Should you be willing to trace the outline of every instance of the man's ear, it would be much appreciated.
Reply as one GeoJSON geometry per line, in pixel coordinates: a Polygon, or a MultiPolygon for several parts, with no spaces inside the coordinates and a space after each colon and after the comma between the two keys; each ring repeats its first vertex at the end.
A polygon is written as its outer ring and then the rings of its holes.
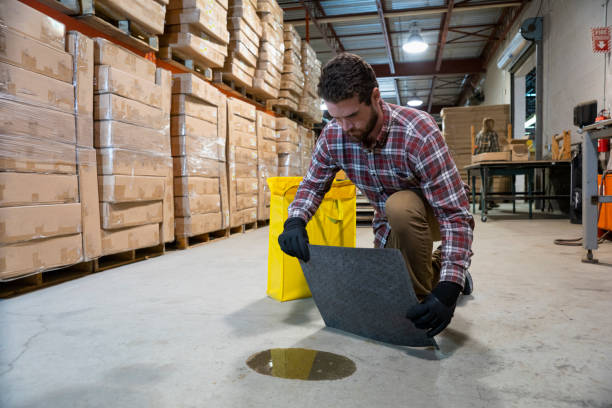
{"type": "Polygon", "coordinates": [[[376,105],[379,103],[381,95],[380,96],[380,91],[378,87],[374,87],[371,94],[371,103],[376,105]]]}

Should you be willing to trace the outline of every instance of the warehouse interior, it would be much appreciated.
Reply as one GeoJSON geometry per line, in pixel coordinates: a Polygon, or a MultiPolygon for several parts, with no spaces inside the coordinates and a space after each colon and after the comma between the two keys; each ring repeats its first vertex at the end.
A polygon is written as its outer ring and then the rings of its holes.
{"type": "MultiPolygon", "coordinates": [[[[612,200],[607,196],[610,162],[610,35],[607,0],[132,0],[1,0],[0,5],[0,385],[0,407],[372,407],[612,407],[612,287],[611,274],[612,200]],[[383,103],[426,112],[435,122],[466,190],[466,209],[474,220],[469,269],[473,292],[459,295],[450,324],[426,346],[386,341],[374,331],[390,312],[383,307],[401,284],[380,279],[389,289],[356,287],[356,282],[371,271],[344,268],[339,260],[330,261],[347,281],[321,288],[295,258],[283,252],[278,240],[300,182],[307,176],[318,141],[335,122],[317,89],[323,65],[344,52],[357,54],[374,69],[383,103]],[[492,118],[500,149],[481,152],[477,145],[487,120],[492,118]],[[358,330],[347,329],[341,319],[353,320],[358,330]]],[[[311,245],[346,247],[346,256],[381,255],[372,226],[379,210],[346,171],[337,172],[329,193],[306,228],[311,245]]],[[[404,319],[415,339],[425,339],[425,333],[404,319]]],[[[417,303],[412,286],[403,294],[417,303]]],[[[399,283],[411,281],[405,268],[399,283]]]]}

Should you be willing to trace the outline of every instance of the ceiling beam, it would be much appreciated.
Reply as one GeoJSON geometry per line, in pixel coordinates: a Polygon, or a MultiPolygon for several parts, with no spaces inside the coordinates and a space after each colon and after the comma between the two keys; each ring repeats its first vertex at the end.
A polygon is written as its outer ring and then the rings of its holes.
{"type": "MultiPolygon", "coordinates": [[[[495,27],[495,24],[481,24],[479,25],[468,25],[452,27],[449,27],[449,31],[468,29],[476,28],[480,28],[489,29],[495,27]]],[[[338,39],[354,38],[358,37],[377,36],[383,34],[380,32],[374,32],[370,33],[360,33],[354,34],[338,35],[338,39]]],[[[440,30],[440,27],[434,28],[421,28],[421,32],[436,32],[440,30]]],[[[405,31],[388,31],[389,35],[400,34],[405,34],[405,31]]],[[[323,37],[315,37],[311,35],[309,40],[323,40],[323,37]]]]}
{"type": "Polygon", "coordinates": [[[391,75],[388,64],[374,64],[372,66],[378,78],[393,77],[406,77],[441,74],[444,75],[453,74],[458,75],[472,73],[481,73],[485,71],[480,58],[473,58],[469,59],[453,59],[443,60],[439,70],[435,70],[435,61],[395,63],[396,73],[391,75]]]}
{"type": "Polygon", "coordinates": [[[442,57],[447,36],[454,4],[454,0],[448,0],[447,11],[444,16],[439,34],[438,43],[435,62],[435,67],[436,71],[439,71],[441,66],[442,61],[442,57]]]}
{"type": "Polygon", "coordinates": [[[393,80],[395,92],[396,100],[396,104],[399,106],[401,106],[401,98],[399,89],[398,84],[398,80],[399,79],[395,78],[393,80]]]}
{"type": "Polygon", "coordinates": [[[391,46],[391,39],[388,30],[383,8],[381,0],[376,0],[377,11],[379,16],[380,23],[381,25],[386,48],[387,54],[389,61],[389,68],[392,75],[396,74],[395,73],[395,65],[394,58],[391,46]]]}
{"type": "MultiPolygon", "coordinates": [[[[501,15],[497,23],[497,29],[492,32],[490,36],[489,41],[482,51],[480,58],[485,69],[488,65],[491,59],[499,47],[506,37],[520,15],[529,0],[524,0],[518,9],[506,9],[501,15]]],[[[458,106],[463,106],[473,92],[476,85],[482,79],[482,72],[472,75],[468,75],[464,83],[456,104],[458,106]]]]}
{"type": "Polygon", "coordinates": [[[300,3],[303,7],[310,20],[315,25],[322,36],[330,47],[334,55],[340,52],[344,52],[344,48],[330,23],[323,23],[318,20],[322,17],[325,17],[325,13],[318,0],[312,1],[305,1],[301,0],[300,3]]]}
{"type": "Polygon", "coordinates": [[[433,100],[433,94],[435,89],[436,81],[436,76],[433,76],[431,86],[429,93],[427,105],[427,112],[431,112],[433,100]]]}
{"type": "MultiPolygon", "coordinates": [[[[399,10],[390,11],[386,13],[386,18],[406,17],[415,16],[435,15],[447,12],[447,7],[441,7],[434,6],[430,7],[410,8],[399,10]]],[[[520,1],[493,1],[484,3],[459,5],[453,9],[456,12],[465,12],[482,10],[496,8],[519,7],[523,3],[520,1]]],[[[329,24],[370,20],[375,19],[379,17],[378,13],[369,13],[347,14],[318,18],[318,24],[329,24]]],[[[285,20],[285,23],[292,24],[295,26],[302,26],[306,23],[304,19],[296,19],[292,20],[285,20]]],[[[309,2],[301,1],[301,3],[311,3],[309,2]]]]}

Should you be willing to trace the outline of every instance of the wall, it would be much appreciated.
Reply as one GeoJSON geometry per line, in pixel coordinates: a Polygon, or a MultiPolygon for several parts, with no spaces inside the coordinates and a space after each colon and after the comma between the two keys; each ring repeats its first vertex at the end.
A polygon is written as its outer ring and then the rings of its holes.
{"type": "MultiPolygon", "coordinates": [[[[590,28],[596,26],[604,26],[605,10],[602,6],[603,0],[542,0],[541,15],[544,19],[543,51],[544,57],[544,98],[543,102],[544,126],[543,130],[545,151],[544,157],[549,156],[548,146],[553,135],[567,129],[572,130],[572,143],[581,141],[581,136],[576,132],[577,128],[573,124],[573,107],[582,102],[595,99],[598,101],[598,109],[603,109],[604,91],[604,60],[608,59],[606,104],[609,108],[612,98],[612,78],[609,58],[592,52],[590,28]]],[[[485,96],[484,104],[488,105],[510,103],[510,95],[511,77],[509,72],[499,70],[496,65],[497,60],[509,42],[519,30],[521,22],[528,18],[535,17],[541,1],[533,0],[527,6],[489,64],[483,89],[485,96]]],[[[608,17],[612,14],[612,1],[608,8],[608,17]]]]}

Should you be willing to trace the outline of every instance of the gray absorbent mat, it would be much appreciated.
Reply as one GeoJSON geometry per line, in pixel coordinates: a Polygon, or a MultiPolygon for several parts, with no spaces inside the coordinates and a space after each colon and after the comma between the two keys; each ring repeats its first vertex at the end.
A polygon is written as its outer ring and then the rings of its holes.
{"type": "Polygon", "coordinates": [[[310,245],[310,259],[308,263],[299,261],[315,302],[327,326],[379,341],[397,345],[419,347],[436,346],[435,340],[427,337],[424,330],[417,329],[405,316],[410,307],[418,303],[410,278],[400,251],[396,249],[353,248],[310,245]]]}

